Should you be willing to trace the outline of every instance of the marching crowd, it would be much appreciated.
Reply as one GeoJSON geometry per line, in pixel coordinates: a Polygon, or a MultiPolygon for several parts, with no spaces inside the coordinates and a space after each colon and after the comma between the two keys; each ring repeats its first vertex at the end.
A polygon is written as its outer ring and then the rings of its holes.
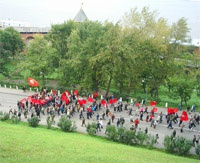
{"type": "MultiPolygon", "coordinates": [[[[88,94],[87,101],[82,98],[78,98],[78,91],[71,91],[71,95],[67,90],[63,92],[61,96],[57,96],[56,92],[53,89],[50,93],[43,89],[39,94],[35,94],[17,102],[17,109],[9,108],[9,113],[19,117],[20,119],[23,113],[25,119],[29,117],[37,116],[41,119],[41,113],[43,116],[47,115],[55,124],[55,117],[66,114],[68,118],[72,118],[73,116],[78,114],[79,118],[82,122],[81,127],[86,126],[86,120],[91,119],[97,123],[97,132],[101,132],[102,128],[106,128],[103,122],[105,122],[105,119],[109,119],[106,125],[116,124],[117,129],[120,126],[124,126],[125,122],[128,119],[120,115],[120,117],[116,117],[115,115],[118,111],[119,114],[124,114],[123,112],[129,116],[130,120],[128,120],[129,125],[131,130],[135,130],[139,129],[139,125],[141,121],[145,121],[147,125],[155,129],[157,125],[162,124],[162,123],[167,124],[167,128],[173,129],[173,123],[178,124],[180,129],[180,133],[184,133],[184,128],[188,126],[189,130],[192,131],[198,124],[199,126],[200,116],[196,111],[193,115],[188,105],[187,112],[183,111],[182,115],[178,115],[177,111],[172,112],[168,110],[165,115],[163,112],[157,113],[157,108],[154,107],[153,109],[149,110],[149,106],[145,103],[145,99],[140,103],[135,100],[130,103],[128,99],[124,102],[118,100],[112,96],[106,99],[98,100],[97,99],[98,94],[96,93],[93,95],[88,94]]],[[[200,135],[194,135],[193,143],[199,143],[200,135]]],[[[173,136],[176,136],[176,128],[173,131],[173,136]]],[[[146,127],[144,132],[148,133],[148,127],[146,127]]],[[[178,107],[180,111],[180,106],[178,106],[178,107]]],[[[191,110],[194,111],[194,109],[191,110]]]]}

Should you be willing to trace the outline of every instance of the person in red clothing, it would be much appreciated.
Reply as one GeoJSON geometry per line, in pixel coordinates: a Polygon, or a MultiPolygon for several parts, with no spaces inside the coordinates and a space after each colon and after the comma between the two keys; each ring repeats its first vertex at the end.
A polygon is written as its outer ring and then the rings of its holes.
{"type": "Polygon", "coordinates": [[[135,120],[135,129],[138,127],[139,121],[137,117],[135,120]]]}

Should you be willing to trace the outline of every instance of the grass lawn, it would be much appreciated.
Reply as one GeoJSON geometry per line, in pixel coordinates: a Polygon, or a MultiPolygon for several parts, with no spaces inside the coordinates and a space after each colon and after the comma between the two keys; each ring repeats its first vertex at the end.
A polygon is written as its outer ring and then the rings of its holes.
{"type": "Polygon", "coordinates": [[[199,160],[169,154],[153,150],[146,149],[142,147],[137,147],[129,146],[109,141],[104,138],[98,137],[93,137],[86,134],[76,133],[65,133],[57,129],[52,129],[48,130],[41,126],[37,128],[32,128],[28,126],[22,122],[19,124],[10,124],[6,122],[0,122],[0,163],[15,162],[60,162],[73,162],[71,163],[80,162],[90,162],[94,163],[98,162],[105,163],[105,162],[112,163],[118,163],[116,162],[125,163],[141,163],[147,162],[150,163],[162,163],[183,162],[187,163],[194,162],[199,162],[199,160]]]}

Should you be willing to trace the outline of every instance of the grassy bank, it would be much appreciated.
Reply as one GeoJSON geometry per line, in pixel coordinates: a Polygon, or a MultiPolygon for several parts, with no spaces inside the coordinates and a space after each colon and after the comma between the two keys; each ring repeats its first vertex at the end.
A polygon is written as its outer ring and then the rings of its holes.
{"type": "Polygon", "coordinates": [[[151,163],[160,162],[158,163],[175,162],[199,162],[199,160],[183,157],[173,155],[162,152],[147,149],[140,147],[133,147],[109,141],[104,138],[96,137],[92,137],[88,135],[79,133],[66,133],[62,132],[58,129],[49,130],[42,127],[36,128],[32,128],[21,122],[17,125],[4,122],[0,122],[0,163],[15,162],[80,162],[107,162],[111,163],[124,162],[135,162],[140,163],[146,162],[151,163]]]}

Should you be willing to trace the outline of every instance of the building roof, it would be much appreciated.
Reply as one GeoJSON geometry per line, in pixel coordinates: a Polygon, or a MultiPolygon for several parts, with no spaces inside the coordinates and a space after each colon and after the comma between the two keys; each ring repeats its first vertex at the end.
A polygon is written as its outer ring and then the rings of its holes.
{"type": "Polygon", "coordinates": [[[81,6],[81,8],[77,14],[74,19],[76,22],[82,22],[87,19],[87,17],[85,13],[82,8],[81,6]]]}
{"type": "MultiPolygon", "coordinates": [[[[40,27],[12,27],[20,33],[46,33],[50,32],[51,28],[49,27],[42,28],[40,27]]],[[[5,29],[9,27],[11,26],[5,26],[1,29],[5,29]]]]}

